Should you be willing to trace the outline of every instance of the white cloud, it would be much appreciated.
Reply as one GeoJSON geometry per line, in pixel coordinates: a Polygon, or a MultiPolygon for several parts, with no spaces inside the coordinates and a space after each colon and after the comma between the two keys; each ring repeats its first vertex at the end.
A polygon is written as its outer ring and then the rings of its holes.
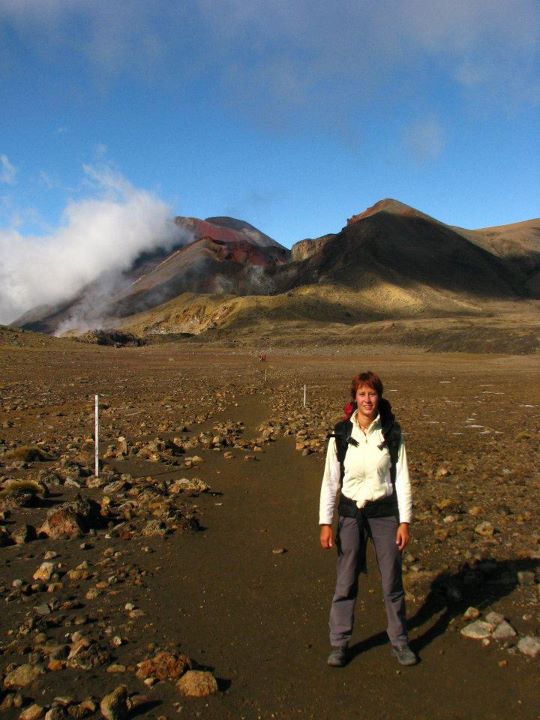
{"type": "Polygon", "coordinates": [[[305,111],[320,120],[329,115],[354,119],[362,105],[380,95],[399,93],[404,78],[420,92],[422,74],[437,72],[445,81],[467,92],[494,94],[509,104],[520,106],[540,103],[540,3],[536,0],[360,0],[338,0],[334,3],[306,0],[285,3],[281,0],[194,0],[189,3],[172,3],[168,0],[137,0],[115,3],[105,0],[0,0],[0,13],[24,41],[59,63],[66,63],[66,52],[81,56],[99,80],[124,74],[136,75],[141,82],[160,81],[177,91],[180,84],[196,81],[218,83],[221,94],[242,111],[277,120],[305,111]]]}
{"type": "Polygon", "coordinates": [[[441,124],[437,118],[433,117],[428,117],[415,121],[407,130],[405,136],[405,143],[407,148],[415,161],[421,164],[437,159],[443,150],[445,143],[445,133],[441,124]]]}
{"type": "Polygon", "coordinates": [[[9,160],[6,155],[2,154],[0,157],[0,182],[6,184],[10,185],[15,184],[16,180],[16,169],[9,160]]]}
{"type": "Polygon", "coordinates": [[[22,313],[37,305],[57,302],[71,297],[87,284],[105,275],[119,274],[128,268],[141,251],[171,244],[181,240],[177,226],[172,222],[173,214],[167,205],[148,191],[135,188],[117,172],[109,167],[88,166],[84,168],[91,195],[81,201],[69,203],[64,211],[61,226],[54,232],[44,236],[23,235],[14,228],[0,230],[0,323],[10,323],[22,313]]]}

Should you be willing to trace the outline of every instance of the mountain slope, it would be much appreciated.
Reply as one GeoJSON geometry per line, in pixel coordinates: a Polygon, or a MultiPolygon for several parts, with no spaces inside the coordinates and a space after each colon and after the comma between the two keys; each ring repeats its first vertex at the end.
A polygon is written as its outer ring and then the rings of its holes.
{"type": "Polygon", "coordinates": [[[288,322],[295,320],[346,323],[389,318],[482,314],[489,303],[540,298],[540,220],[534,220],[505,227],[469,230],[449,226],[396,200],[387,199],[350,218],[341,232],[298,242],[290,252],[246,222],[229,218],[176,218],[176,223],[193,239],[189,243],[141,255],[117,285],[100,294],[100,282],[82,290],[78,297],[54,308],[36,309],[14,324],[48,332],[95,327],[129,327],[141,332],[185,332],[178,328],[193,325],[198,333],[212,327],[256,325],[262,317],[288,322]],[[195,299],[201,294],[204,310],[195,299]],[[193,324],[195,316],[203,319],[193,324]]]}
{"type": "Polygon", "coordinates": [[[213,218],[212,221],[178,216],[175,222],[192,241],[178,243],[169,249],[161,248],[141,254],[127,271],[100,278],[81,290],[77,295],[53,306],[34,308],[15,321],[12,326],[52,333],[78,329],[85,330],[96,327],[106,327],[117,323],[117,319],[148,309],[167,301],[183,292],[206,292],[248,294],[273,292],[271,277],[276,267],[288,261],[291,252],[246,222],[229,218],[213,218]]]}

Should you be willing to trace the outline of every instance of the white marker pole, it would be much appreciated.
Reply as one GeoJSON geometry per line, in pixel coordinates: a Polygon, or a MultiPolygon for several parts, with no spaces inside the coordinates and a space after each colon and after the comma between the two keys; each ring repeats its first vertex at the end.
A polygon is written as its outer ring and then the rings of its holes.
{"type": "Polygon", "coordinates": [[[304,393],[303,406],[306,407],[307,397],[307,386],[305,383],[304,388],[304,393]]]}
{"type": "Polygon", "coordinates": [[[99,475],[99,397],[96,393],[95,398],[95,471],[94,473],[97,478],[99,475]]]}

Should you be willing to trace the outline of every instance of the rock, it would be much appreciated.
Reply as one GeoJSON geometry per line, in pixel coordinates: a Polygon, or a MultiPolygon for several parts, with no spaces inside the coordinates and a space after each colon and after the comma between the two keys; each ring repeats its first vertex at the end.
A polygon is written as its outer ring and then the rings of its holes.
{"type": "Polygon", "coordinates": [[[82,523],[76,512],[72,508],[66,507],[54,508],[49,512],[45,521],[37,532],[41,535],[45,535],[52,539],[73,538],[79,537],[83,534],[84,530],[82,523]]]}
{"type": "Polygon", "coordinates": [[[30,684],[45,672],[42,665],[38,664],[24,664],[17,667],[6,675],[4,679],[4,688],[21,688],[30,684]]]}
{"type": "Polygon", "coordinates": [[[476,526],[474,529],[475,533],[483,537],[492,538],[495,532],[495,529],[492,524],[488,521],[484,521],[476,526]]]}
{"type": "Polygon", "coordinates": [[[128,706],[127,701],[128,697],[127,692],[127,688],[125,685],[121,685],[103,698],[100,703],[100,710],[103,716],[108,720],[126,720],[128,716],[128,706]]]}
{"type": "Polygon", "coordinates": [[[206,697],[217,692],[218,688],[217,682],[212,673],[205,671],[188,670],[175,685],[182,695],[189,697],[206,697]]]}
{"type": "Polygon", "coordinates": [[[0,527],[0,547],[6,547],[14,544],[14,541],[11,536],[9,532],[2,527],[0,527]]]}
{"type": "Polygon", "coordinates": [[[19,717],[19,720],[39,720],[44,716],[45,712],[44,708],[39,705],[34,703],[23,710],[19,717]]]}
{"type": "Polygon", "coordinates": [[[493,632],[492,637],[497,640],[502,641],[509,640],[515,637],[517,634],[513,627],[505,620],[499,623],[493,632]]]}
{"type": "Polygon", "coordinates": [[[143,712],[143,708],[151,703],[151,699],[149,696],[141,694],[133,694],[128,700],[128,706],[130,713],[135,713],[136,711],[143,712]]]}
{"type": "Polygon", "coordinates": [[[97,708],[96,702],[91,698],[87,698],[80,703],[72,706],[68,709],[69,716],[77,720],[81,720],[86,717],[95,713],[97,708]]]}
{"type": "Polygon", "coordinates": [[[62,705],[54,705],[45,713],[45,720],[67,720],[68,716],[67,709],[62,705]]]}
{"type": "Polygon", "coordinates": [[[36,539],[37,535],[35,527],[32,525],[25,524],[17,527],[10,533],[10,537],[13,542],[17,545],[21,545],[32,541],[36,539]]]}
{"type": "Polygon", "coordinates": [[[190,658],[185,655],[174,655],[164,651],[159,653],[154,657],[143,661],[137,664],[136,676],[143,680],[149,677],[154,677],[160,680],[178,680],[187,670],[191,669],[192,665],[190,658]]]}
{"type": "Polygon", "coordinates": [[[109,651],[94,641],[84,637],[76,637],[78,633],[73,634],[73,643],[66,662],[67,666],[74,669],[85,670],[89,670],[97,666],[105,664],[109,662],[111,657],[109,651]]]}
{"type": "Polygon", "coordinates": [[[48,603],[43,603],[34,607],[34,612],[38,615],[43,617],[51,614],[51,608],[48,603]]]}
{"type": "Polygon", "coordinates": [[[461,629],[460,633],[465,637],[476,639],[482,639],[489,638],[494,630],[494,626],[482,620],[476,620],[461,629]]]}
{"type": "Polygon", "coordinates": [[[142,535],[146,537],[159,536],[163,536],[167,534],[168,530],[167,525],[161,520],[159,519],[149,520],[142,530],[142,535]]]}
{"type": "Polygon", "coordinates": [[[504,617],[503,615],[494,611],[492,611],[487,614],[485,618],[486,622],[496,626],[503,622],[505,618],[504,617]]]}
{"type": "Polygon", "coordinates": [[[60,507],[51,509],[47,514],[47,518],[41,527],[38,532],[47,536],[53,539],[79,537],[99,522],[99,505],[93,501],[78,495],[75,501],[61,505],[60,507]]]}
{"type": "Polygon", "coordinates": [[[106,672],[111,674],[120,673],[125,673],[126,671],[126,666],[122,664],[117,663],[113,663],[106,668],[106,672]]]}
{"type": "Polygon", "coordinates": [[[209,492],[210,488],[209,485],[202,480],[198,478],[186,479],[188,478],[182,478],[175,481],[170,487],[170,491],[172,494],[183,492],[194,494],[209,492]]]}
{"type": "Polygon", "coordinates": [[[480,617],[481,614],[479,609],[475,607],[469,607],[465,612],[463,615],[463,619],[468,620],[474,620],[480,617]]]}
{"type": "Polygon", "coordinates": [[[532,636],[525,636],[520,639],[517,645],[520,652],[525,655],[534,659],[540,656],[540,637],[532,636]]]}
{"type": "Polygon", "coordinates": [[[7,693],[0,704],[0,712],[6,711],[15,708],[20,709],[23,704],[23,699],[22,695],[18,692],[14,693],[7,693]]]}
{"type": "Polygon", "coordinates": [[[37,580],[45,582],[49,581],[55,569],[55,564],[51,562],[43,562],[37,569],[32,576],[34,580],[37,580]]]}

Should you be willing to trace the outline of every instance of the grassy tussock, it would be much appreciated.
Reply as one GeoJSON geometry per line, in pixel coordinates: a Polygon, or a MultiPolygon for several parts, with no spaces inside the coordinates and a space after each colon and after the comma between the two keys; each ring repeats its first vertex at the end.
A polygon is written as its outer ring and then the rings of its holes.
{"type": "Polygon", "coordinates": [[[4,455],[5,459],[17,461],[32,462],[39,461],[44,462],[53,460],[54,458],[39,447],[37,446],[24,445],[7,451],[4,455]]]}
{"type": "Polygon", "coordinates": [[[35,496],[38,495],[45,498],[48,494],[46,486],[43,485],[35,481],[29,480],[10,480],[0,491],[0,500],[8,498],[20,493],[30,493],[35,496]]]}

